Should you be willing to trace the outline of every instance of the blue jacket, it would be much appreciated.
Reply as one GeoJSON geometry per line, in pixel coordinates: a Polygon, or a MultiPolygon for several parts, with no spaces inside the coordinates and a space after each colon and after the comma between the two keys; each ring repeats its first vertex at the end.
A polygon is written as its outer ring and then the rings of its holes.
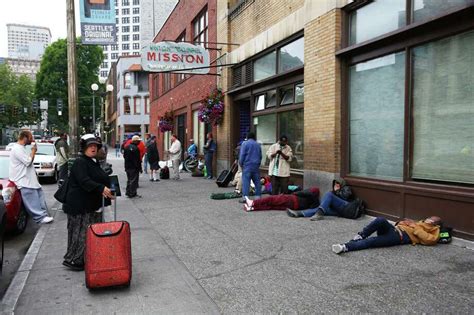
{"type": "Polygon", "coordinates": [[[240,149],[239,162],[241,166],[242,166],[244,170],[248,169],[249,170],[258,170],[260,166],[262,157],[261,147],[254,139],[250,139],[243,142],[240,149]]]}

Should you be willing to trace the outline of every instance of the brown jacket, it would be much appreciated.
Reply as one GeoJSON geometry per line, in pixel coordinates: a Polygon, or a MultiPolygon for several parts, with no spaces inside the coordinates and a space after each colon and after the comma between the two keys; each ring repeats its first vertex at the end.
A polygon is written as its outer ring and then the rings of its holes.
{"type": "Polygon", "coordinates": [[[402,221],[397,224],[397,226],[399,229],[407,233],[411,240],[413,245],[417,244],[428,245],[433,245],[437,244],[439,237],[440,228],[439,226],[426,223],[423,221],[413,222],[415,226],[413,227],[405,223],[405,221],[402,221]]]}

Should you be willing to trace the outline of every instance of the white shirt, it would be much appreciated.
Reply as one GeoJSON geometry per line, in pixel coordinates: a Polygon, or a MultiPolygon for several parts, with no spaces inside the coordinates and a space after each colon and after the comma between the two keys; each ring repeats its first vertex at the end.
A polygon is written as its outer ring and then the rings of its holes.
{"type": "Polygon", "coordinates": [[[25,146],[15,143],[11,151],[10,157],[9,174],[9,180],[15,183],[18,188],[26,188],[37,189],[41,188],[37,176],[31,156],[26,152],[25,146]]]}
{"type": "Polygon", "coordinates": [[[182,158],[181,157],[181,145],[180,141],[176,139],[172,144],[169,150],[170,156],[170,160],[174,160],[182,158]]]}

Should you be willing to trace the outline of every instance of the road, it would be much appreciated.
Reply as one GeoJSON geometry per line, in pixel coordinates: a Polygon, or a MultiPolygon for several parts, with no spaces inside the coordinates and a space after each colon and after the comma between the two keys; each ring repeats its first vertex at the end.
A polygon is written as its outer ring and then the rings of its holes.
{"type": "MultiPolygon", "coordinates": [[[[21,263],[25,255],[39,228],[39,227],[30,217],[29,219],[27,227],[24,233],[20,235],[9,235],[5,236],[5,246],[3,268],[0,284],[0,296],[3,296],[10,283],[21,263]]],[[[57,188],[57,184],[54,184],[46,180],[40,180],[45,194],[46,201],[51,211],[55,211],[54,205],[56,204],[53,194],[57,188]]]]}

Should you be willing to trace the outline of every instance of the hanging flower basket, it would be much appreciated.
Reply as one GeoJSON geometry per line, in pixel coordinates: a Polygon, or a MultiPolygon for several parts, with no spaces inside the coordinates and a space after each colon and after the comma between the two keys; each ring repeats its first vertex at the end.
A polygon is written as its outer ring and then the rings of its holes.
{"type": "Polygon", "coordinates": [[[211,94],[201,101],[201,105],[198,111],[198,117],[199,121],[210,124],[218,125],[222,122],[223,118],[224,110],[224,106],[223,95],[220,89],[215,89],[211,94]]]}
{"type": "Polygon", "coordinates": [[[165,112],[164,116],[160,117],[158,126],[160,131],[160,132],[164,133],[168,131],[172,131],[173,129],[173,112],[171,111],[167,111],[169,112],[165,112]]]}

